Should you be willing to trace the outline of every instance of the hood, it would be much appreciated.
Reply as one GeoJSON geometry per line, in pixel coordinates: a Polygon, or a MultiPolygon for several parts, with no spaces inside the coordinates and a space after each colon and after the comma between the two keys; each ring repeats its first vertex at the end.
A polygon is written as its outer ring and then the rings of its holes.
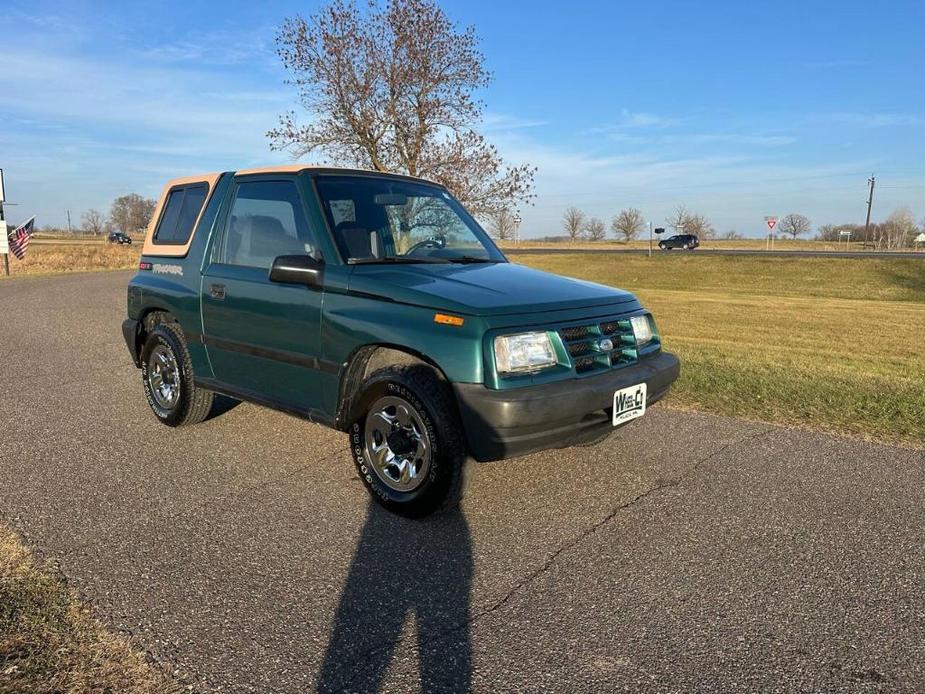
{"type": "Polygon", "coordinates": [[[564,277],[511,263],[441,264],[422,264],[400,265],[358,265],[353,267],[349,282],[349,291],[382,297],[393,301],[464,314],[486,316],[540,312],[634,302],[635,298],[631,293],[598,284],[564,277]]]}

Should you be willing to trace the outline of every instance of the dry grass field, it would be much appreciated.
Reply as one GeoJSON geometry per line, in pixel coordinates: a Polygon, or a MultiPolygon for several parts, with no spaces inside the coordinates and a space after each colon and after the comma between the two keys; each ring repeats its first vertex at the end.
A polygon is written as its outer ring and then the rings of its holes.
{"type": "Polygon", "coordinates": [[[179,691],[178,687],[164,674],[150,666],[143,656],[132,648],[127,640],[109,632],[82,607],[63,583],[40,569],[29,552],[12,532],[0,525],[0,691],[4,694],[72,694],[91,692],[104,692],[132,694],[161,694],[179,691]]]}
{"type": "Polygon", "coordinates": [[[810,426],[846,434],[923,447],[925,439],[925,263],[917,260],[888,259],[778,258],[677,255],[648,258],[641,256],[518,255],[516,261],[546,270],[633,290],[655,315],[666,346],[682,358],[682,375],[669,402],[674,405],[792,425],[810,426]]]}
{"type": "MultiPolygon", "coordinates": [[[[24,260],[20,260],[11,255],[9,259],[11,277],[26,275],[37,275],[70,272],[129,269],[137,266],[141,251],[141,246],[138,242],[132,246],[111,244],[99,239],[62,242],[46,239],[34,239],[30,244],[24,260]]],[[[0,266],[0,281],[4,277],[0,266]]]]}

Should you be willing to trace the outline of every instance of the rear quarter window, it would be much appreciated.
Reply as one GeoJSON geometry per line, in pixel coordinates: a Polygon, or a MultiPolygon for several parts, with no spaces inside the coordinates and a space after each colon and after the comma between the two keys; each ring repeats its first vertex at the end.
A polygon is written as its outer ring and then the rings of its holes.
{"type": "Polygon", "coordinates": [[[183,245],[188,242],[208,192],[208,186],[204,182],[172,188],[169,193],[160,219],[155,230],[153,238],[154,244],[165,245],[183,245]]]}

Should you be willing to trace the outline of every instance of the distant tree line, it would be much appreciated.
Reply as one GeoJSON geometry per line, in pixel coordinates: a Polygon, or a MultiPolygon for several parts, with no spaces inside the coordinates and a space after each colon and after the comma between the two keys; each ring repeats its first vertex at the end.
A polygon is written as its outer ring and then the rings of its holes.
{"type": "MultiPolygon", "coordinates": [[[[603,220],[597,217],[588,216],[578,208],[573,206],[566,209],[562,218],[564,237],[571,241],[585,240],[594,241],[604,241],[607,236],[607,228],[603,220]]],[[[678,232],[695,234],[702,239],[716,238],[716,231],[705,216],[691,212],[687,207],[680,205],[665,221],[666,226],[678,232]]],[[[646,228],[646,220],[641,211],[631,207],[622,210],[611,218],[609,230],[614,237],[625,242],[629,242],[637,238],[646,228]]]]}
{"type": "MultiPolygon", "coordinates": [[[[885,221],[871,224],[868,231],[863,224],[829,224],[818,227],[816,240],[835,242],[843,239],[839,232],[851,232],[850,241],[869,244],[879,249],[894,249],[913,246],[916,236],[925,230],[925,219],[919,226],[910,208],[902,207],[894,211],[885,221]]],[[[703,215],[692,211],[680,204],[664,221],[667,232],[693,234],[702,239],[738,240],[746,237],[732,229],[719,236],[709,220],[703,215]]],[[[590,217],[573,205],[565,210],[562,217],[563,236],[547,237],[551,240],[574,241],[582,240],[603,241],[606,237],[604,222],[596,217],[590,217]]],[[[611,235],[619,240],[628,242],[637,238],[646,229],[646,222],[642,213],[636,208],[626,208],[613,216],[610,226],[611,235]]],[[[797,213],[789,213],[780,218],[775,232],[789,236],[795,239],[810,234],[813,228],[811,221],[807,216],[797,213]]]]}
{"type": "Polygon", "coordinates": [[[918,226],[912,211],[907,207],[899,207],[885,221],[878,223],[871,223],[868,230],[864,224],[829,224],[819,227],[817,237],[821,241],[837,242],[845,239],[840,232],[850,232],[850,241],[865,243],[880,249],[894,249],[912,246],[916,237],[925,227],[925,220],[918,226]]]}
{"type": "MultiPolygon", "coordinates": [[[[147,198],[135,193],[130,193],[114,199],[108,214],[93,208],[86,210],[81,217],[80,227],[74,229],[75,232],[96,235],[108,234],[113,231],[120,231],[124,233],[140,233],[145,231],[154,212],[156,205],[156,200],[147,198]]],[[[66,230],[46,226],[42,230],[49,233],[55,232],[59,233],[66,230]]]]}

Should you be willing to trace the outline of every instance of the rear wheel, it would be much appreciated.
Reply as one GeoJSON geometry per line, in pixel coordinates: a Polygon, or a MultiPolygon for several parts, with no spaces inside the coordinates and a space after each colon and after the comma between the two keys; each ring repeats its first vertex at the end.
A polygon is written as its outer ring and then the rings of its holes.
{"type": "Polygon", "coordinates": [[[375,500],[390,511],[409,517],[421,517],[455,507],[462,496],[463,472],[467,456],[460,423],[449,389],[430,367],[421,364],[388,367],[375,372],[367,380],[350,426],[351,450],[359,476],[375,500]]]}
{"type": "Polygon", "coordinates": [[[141,369],[145,396],[152,411],[161,422],[169,426],[181,426],[199,423],[207,417],[211,409],[214,397],[212,392],[196,386],[191,361],[182,330],[177,323],[164,322],[155,326],[146,339],[141,356],[141,369]]]}

